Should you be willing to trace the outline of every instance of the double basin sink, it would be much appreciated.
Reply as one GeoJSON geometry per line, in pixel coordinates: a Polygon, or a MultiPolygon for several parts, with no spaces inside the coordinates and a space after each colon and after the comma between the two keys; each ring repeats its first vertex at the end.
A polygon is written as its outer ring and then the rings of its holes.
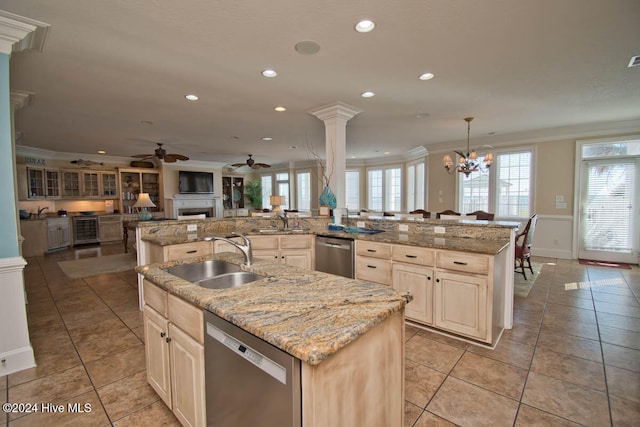
{"type": "Polygon", "coordinates": [[[239,286],[261,279],[265,277],[254,273],[241,270],[240,266],[220,260],[209,260],[201,262],[181,265],[168,268],[167,272],[202,287],[209,289],[224,289],[239,286]]]}

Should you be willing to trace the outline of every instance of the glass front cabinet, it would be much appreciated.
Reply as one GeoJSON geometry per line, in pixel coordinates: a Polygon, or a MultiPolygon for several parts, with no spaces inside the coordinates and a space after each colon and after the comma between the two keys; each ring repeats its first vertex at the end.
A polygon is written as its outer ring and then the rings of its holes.
{"type": "Polygon", "coordinates": [[[53,198],[60,198],[60,173],[58,170],[50,169],[26,167],[27,183],[27,199],[53,198]]]}

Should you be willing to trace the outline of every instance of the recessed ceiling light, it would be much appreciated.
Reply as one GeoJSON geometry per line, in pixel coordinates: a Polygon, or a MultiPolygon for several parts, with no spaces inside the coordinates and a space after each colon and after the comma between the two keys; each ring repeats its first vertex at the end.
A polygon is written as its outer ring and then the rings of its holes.
{"type": "Polygon", "coordinates": [[[289,149],[295,149],[299,148],[295,145],[293,145],[289,147],[291,148],[289,149]]]}
{"type": "Polygon", "coordinates": [[[266,141],[270,141],[274,138],[270,137],[262,137],[261,140],[266,141]]]}
{"type": "Polygon", "coordinates": [[[432,79],[434,76],[434,74],[429,72],[422,73],[419,77],[420,80],[424,80],[423,81],[432,79]]]}
{"type": "Polygon", "coordinates": [[[277,76],[277,72],[275,70],[271,69],[264,69],[261,74],[265,77],[269,77],[270,78],[275,77],[277,76]]]}
{"type": "Polygon", "coordinates": [[[361,97],[365,98],[369,98],[375,96],[375,93],[370,91],[366,91],[361,94],[361,97]]]}
{"type": "Polygon", "coordinates": [[[189,94],[185,95],[185,98],[190,101],[196,101],[200,98],[197,95],[193,94],[189,94]]]}
{"type": "Polygon", "coordinates": [[[390,153],[389,151],[386,151],[382,154],[387,155],[391,154],[390,153]]]}
{"type": "Polygon", "coordinates": [[[278,112],[282,112],[286,111],[286,108],[282,106],[278,106],[273,109],[278,112]]]}
{"type": "Polygon", "coordinates": [[[417,115],[416,113],[416,118],[421,119],[423,119],[429,117],[430,114],[428,113],[418,113],[417,115]]]}
{"type": "Polygon", "coordinates": [[[153,125],[153,122],[152,121],[142,120],[141,119],[141,124],[149,126],[153,125]]]}
{"type": "Polygon", "coordinates": [[[301,41],[295,44],[294,48],[296,52],[302,55],[313,55],[319,52],[321,47],[319,43],[311,40],[304,40],[306,41],[301,41]]]}
{"type": "Polygon", "coordinates": [[[104,150],[98,150],[98,153],[100,154],[104,154],[107,152],[104,150]]]}
{"type": "Polygon", "coordinates": [[[358,32],[362,33],[366,33],[371,31],[375,28],[375,24],[373,21],[369,20],[362,20],[355,25],[355,30],[358,32]]]}

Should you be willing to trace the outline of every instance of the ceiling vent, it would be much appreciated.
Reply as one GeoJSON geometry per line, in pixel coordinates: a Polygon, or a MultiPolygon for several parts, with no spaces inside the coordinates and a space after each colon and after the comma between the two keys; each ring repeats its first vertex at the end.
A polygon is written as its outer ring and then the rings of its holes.
{"type": "Polygon", "coordinates": [[[632,67],[639,66],[640,64],[640,55],[635,55],[637,56],[632,57],[628,65],[628,67],[632,67]]]}

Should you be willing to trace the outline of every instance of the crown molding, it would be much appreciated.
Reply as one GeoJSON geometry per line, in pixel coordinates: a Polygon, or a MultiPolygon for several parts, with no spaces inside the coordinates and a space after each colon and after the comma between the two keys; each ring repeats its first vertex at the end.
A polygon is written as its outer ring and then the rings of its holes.
{"type": "Polygon", "coordinates": [[[15,52],[31,49],[42,51],[44,47],[50,25],[45,23],[0,10],[0,52],[8,55],[15,52]]]}
{"type": "Polygon", "coordinates": [[[323,121],[337,118],[341,118],[347,121],[363,111],[362,110],[344,103],[342,102],[338,102],[320,107],[308,111],[308,113],[314,116],[323,121]]]}

